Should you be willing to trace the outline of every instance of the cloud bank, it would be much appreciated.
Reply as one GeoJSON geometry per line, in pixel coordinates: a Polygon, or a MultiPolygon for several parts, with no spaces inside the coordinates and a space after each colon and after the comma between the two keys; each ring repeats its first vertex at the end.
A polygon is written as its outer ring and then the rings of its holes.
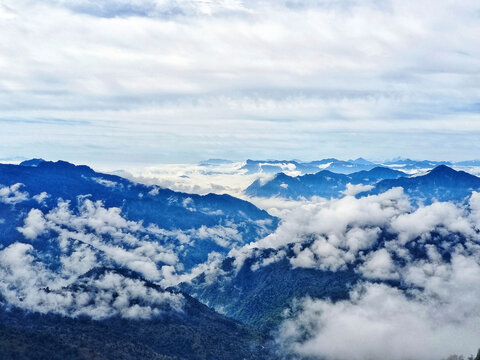
{"type": "Polygon", "coordinates": [[[24,309],[44,313],[52,312],[73,317],[84,315],[97,319],[101,319],[113,316],[120,316],[126,318],[145,319],[160,315],[167,310],[182,311],[183,296],[155,289],[149,286],[142,280],[128,278],[112,271],[108,271],[95,278],[86,277],[76,280],[73,287],[71,280],[65,276],[71,270],[88,270],[95,262],[95,253],[87,248],[80,247],[68,258],[63,258],[65,265],[64,274],[53,272],[47,268],[47,264],[39,261],[31,244],[15,243],[0,252],[0,273],[2,277],[0,284],[0,291],[7,306],[14,305],[24,309]]]}
{"type": "Polygon", "coordinates": [[[286,214],[278,229],[263,239],[230,252],[237,270],[241,268],[247,258],[257,259],[252,266],[252,272],[286,258],[293,268],[299,267],[335,271],[341,270],[352,271],[360,275],[360,281],[351,289],[349,299],[333,303],[328,299],[299,298],[285,314],[285,320],[278,331],[276,339],[284,352],[291,351],[299,356],[323,359],[392,359],[396,360],[419,359],[425,360],[446,358],[450,354],[474,354],[479,346],[480,314],[478,303],[480,292],[480,193],[474,192],[467,203],[463,205],[439,202],[414,209],[400,187],[381,194],[358,199],[350,195],[341,199],[306,202],[286,214]],[[269,249],[269,256],[265,256],[264,249],[269,249]]]}
{"type": "MultiPolygon", "coordinates": [[[[149,318],[160,315],[167,310],[182,311],[183,296],[161,290],[184,281],[189,281],[203,272],[213,279],[220,270],[221,254],[211,251],[206,262],[187,270],[181,260],[192,249],[209,241],[228,249],[244,244],[242,237],[234,224],[185,230],[164,230],[155,225],[144,226],[142,222],[129,221],[124,217],[120,208],[106,208],[100,200],[95,202],[81,195],[76,206],[59,198],[57,206],[49,210],[33,208],[26,214],[22,226],[16,230],[25,237],[25,242],[12,242],[0,251],[0,295],[7,304],[34,311],[58,313],[69,316],[87,315],[97,319],[116,315],[128,318],[149,318]],[[147,284],[144,278],[152,283],[147,284]]],[[[20,183],[2,190],[7,203],[13,206],[16,201],[24,201],[26,196],[19,193],[20,183]]],[[[36,201],[42,200],[49,195],[41,193],[36,201]]]]}

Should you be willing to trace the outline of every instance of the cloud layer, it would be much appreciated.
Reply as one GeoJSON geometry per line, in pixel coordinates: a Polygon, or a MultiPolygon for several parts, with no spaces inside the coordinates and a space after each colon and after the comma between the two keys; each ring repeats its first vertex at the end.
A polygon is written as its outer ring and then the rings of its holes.
{"type": "Polygon", "coordinates": [[[430,1],[287,1],[195,1],[109,0],[100,4],[91,0],[59,1],[6,0],[0,8],[0,26],[6,38],[0,47],[1,109],[0,155],[55,158],[109,165],[120,159],[122,163],[197,160],[210,157],[245,158],[318,158],[321,153],[346,158],[361,155],[374,158],[400,155],[437,158],[466,158],[478,148],[478,94],[479,52],[476,41],[480,34],[477,1],[430,1]]]}
{"type": "Polygon", "coordinates": [[[379,195],[357,199],[352,196],[328,201],[322,200],[300,203],[293,210],[285,211],[283,220],[277,230],[263,239],[230,252],[237,270],[241,269],[247,258],[256,259],[252,267],[253,271],[286,258],[293,267],[311,268],[334,271],[343,270],[356,272],[361,280],[350,290],[350,299],[334,303],[327,299],[300,298],[285,314],[286,318],[277,334],[277,341],[284,350],[292,351],[298,355],[322,359],[383,359],[406,360],[411,358],[430,360],[444,358],[453,353],[473,354],[477,351],[480,328],[480,312],[477,305],[480,292],[480,193],[473,193],[467,204],[460,205],[446,202],[413,208],[400,187],[379,195]]]}
{"type": "MultiPolygon", "coordinates": [[[[221,254],[211,251],[206,262],[187,270],[182,261],[194,247],[206,246],[207,242],[215,243],[220,248],[231,249],[244,242],[235,225],[225,226],[202,227],[182,231],[162,229],[155,225],[144,226],[141,222],[129,221],[124,217],[120,208],[106,208],[101,201],[94,202],[86,197],[79,197],[77,206],[59,199],[57,206],[50,210],[42,209],[41,202],[48,194],[41,193],[37,201],[40,208],[33,208],[25,214],[23,226],[16,228],[25,238],[25,242],[15,242],[8,244],[7,238],[0,248],[0,297],[8,304],[34,311],[59,313],[70,316],[88,315],[94,318],[103,318],[115,315],[130,318],[148,318],[161,315],[166,310],[182,311],[183,295],[163,291],[162,289],[190,280],[202,273],[213,278],[220,270],[221,254]],[[155,283],[157,287],[153,287],[142,279],[155,283]],[[124,275],[127,270],[133,275],[124,275]]],[[[21,185],[1,188],[2,199],[15,211],[15,202],[27,200],[28,194],[20,192],[21,185]]]]}

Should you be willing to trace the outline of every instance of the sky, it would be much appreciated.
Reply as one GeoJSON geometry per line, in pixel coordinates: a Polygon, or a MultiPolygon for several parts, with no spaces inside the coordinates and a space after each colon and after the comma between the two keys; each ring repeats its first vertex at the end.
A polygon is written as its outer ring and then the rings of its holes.
{"type": "Polygon", "coordinates": [[[480,158],[480,7],[479,1],[343,0],[217,0],[34,0],[1,0],[0,8],[0,160],[35,157],[117,167],[130,164],[185,163],[210,158],[226,158],[234,160],[271,158],[312,160],[332,156],[346,159],[361,156],[374,160],[383,160],[399,156],[437,160],[459,160],[480,158]]]}

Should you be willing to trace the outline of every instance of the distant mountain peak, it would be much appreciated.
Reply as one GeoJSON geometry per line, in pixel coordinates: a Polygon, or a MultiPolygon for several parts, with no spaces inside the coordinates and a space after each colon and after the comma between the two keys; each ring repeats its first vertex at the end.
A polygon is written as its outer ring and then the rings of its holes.
{"type": "Polygon", "coordinates": [[[231,164],[232,162],[233,161],[224,159],[216,158],[209,158],[211,159],[204,160],[199,163],[200,166],[204,166],[219,165],[231,164]]]}
{"type": "Polygon", "coordinates": [[[409,177],[400,177],[396,179],[388,179],[380,181],[372,190],[358,196],[377,194],[384,192],[394,187],[399,187],[403,188],[404,192],[414,199],[421,199],[424,204],[428,204],[434,201],[462,201],[474,191],[480,191],[480,178],[476,176],[463,171],[458,171],[444,164],[440,164],[424,175],[409,177]]]}
{"type": "Polygon", "coordinates": [[[275,175],[275,179],[287,179],[294,178],[282,172],[280,172],[275,175]]]}
{"type": "Polygon", "coordinates": [[[371,174],[387,173],[396,174],[403,176],[406,176],[407,174],[398,170],[395,170],[387,167],[381,166],[376,166],[370,170],[364,171],[371,174]]]}
{"type": "Polygon", "coordinates": [[[429,171],[428,175],[434,175],[438,176],[447,175],[456,175],[461,173],[466,174],[465,172],[461,171],[457,171],[450,167],[442,164],[437,166],[431,170],[429,171]]]}
{"type": "Polygon", "coordinates": [[[39,165],[40,163],[45,162],[45,160],[41,158],[35,158],[27,160],[21,162],[19,165],[22,166],[30,166],[35,167],[39,165]]]}
{"type": "Polygon", "coordinates": [[[66,161],[60,160],[55,162],[51,161],[44,161],[38,164],[37,167],[40,168],[59,170],[63,170],[64,171],[68,170],[85,171],[91,173],[95,171],[89,167],[85,165],[76,165],[66,161]]]}
{"type": "Polygon", "coordinates": [[[374,163],[365,159],[361,157],[359,157],[356,159],[351,161],[357,164],[367,165],[371,165],[374,164],[374,163]]]}

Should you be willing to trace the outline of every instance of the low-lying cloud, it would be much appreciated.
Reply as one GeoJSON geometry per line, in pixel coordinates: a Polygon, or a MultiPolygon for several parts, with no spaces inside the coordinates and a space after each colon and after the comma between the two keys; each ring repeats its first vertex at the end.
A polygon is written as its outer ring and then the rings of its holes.
{"type": "Polygon", "coordinates": [[[14,243],[0,252],[0,292],[8,305],[14,305],[28,310],[45,313],[52,312],[74,317],[82,315],[86,315],[96,319],[101,319],[115,315],[127,318],[148,318],[161,315],[164,310],[182,311],[183,296],[159,290],[146,285],[145,281],[126,277],[112,271],[107,271],[94,278],[87,277],[76,279],[72,286],[72,278],[66,275],[72,270],[72,263],[76,263],[75,270],[87,271],[90,267],[98,265],[95,253],[87,248],[80,247],[71,255],[72,261],[67,261],[64,257],[65,269],[59,273],[49,270],[48,265],[41,261],[32,245],[21,243],[14,243]]]}
{"type": "MultiPolygon", "coordinates": [[[[133,318],[147,318],[159,315],[167,308],[181,310],[182,296],[147,286],[144,280],[133,277],[126,277],[117,271],[101,269],[127,269],[164,288],[192,279],[202,273],[210,273],[212,278],[220,269],[219,265],[222,258],[220,254],[212,252],[205,263],[192,268],[187,272],[179,258],[187,249],[196,246],[196,242],[210,241],[229,249],[244,242],[234,223],[229,226],[202,227],[186,230],[164,230],[155,225],[144,226],[142,222],[129,221],[124,217],[120,208],[106,208],[100,200],[95,202],[85,197],[79,197],[77,206],[59,199],[57,206],[49,210],[33,208],[26,214],[23,225],[17,229],[25,238],[25,242],[15,242],[0,251],[0,293],[7,303],[34,311],[59,313],[70,316],[88,315],[94,318],[103,318],[115,315],[133,318]],[[84,275],[93,271],[93,277],[84,275]],[[101,273],[95,276],[96,270],[101,273]]],[[[23,201],[24,197],[17,194],[20,185],[8,188],[8,199],[16,198],[23,201]]],[[[49,194],[40,194],[39,203],[46,198],[49,194]]]]}
{"type": "Polygon", "coordinates": [[[341,360],[387,359],[398,360],[416,359],[427,360],[444,358],[453,353],[471,354],[476,352],[480,333],[480,312],[478,308],[480,293],[480,193],[474,192],[466,205],[444,202],[413,208],[401,188],[396,188],[379,195],[357,199],[351,195],[340,199],[305,202],[287,213],[277,230],[263,239],[230,252],[237,269],[241,268],[248,257],[257,259],[252,267],[253,271],[277,261],[287,258],[291,266],[333,271],[344,270],[356,272],[361,279],[350,292],[349,300],[332,302],[328,299],[298,299],[278,331],[277,341],[284,349],[300,356],[341,360]],[[267,257],[263,256],[263,249],[276,249],[267,257]]]}
{"type": "Polygon", "coordinates": [[[26,201],[29,197],[28,192],[22,191],[23,184],[19,183],[9,186],[2,186],[0,183],[0,203],[9,204],[13,205],[20,202],[26,201]]]}
{"type": "MultiPolygon", "coordinates": [[[[116,271],[107,270],[91,276],[82,276],[101,267],[128,269],[165,288],[190,281],[203,274],[208,284],[227,274],[221,267],[226,256],[212,250],[205,262],[185,271],[180,257],[186,248],[197,246],[208,240],[229,251],[227,256],[233,258],[234,269],[239,270],[249,257],[254,258],[253,271],[285,259],[289,261],[292,268],[309,268],[333,271],[343,270],[355,272],[361,278],[350,290],[350,299],[334,302],[328,299],[300,298],[285,313],[285,319],[276,333],[276,341],[283,350],[304,357],[341,360],[351,359],[438,360],[452,353],[474,353],[479,345],[480,317],[478,302],[480,295],[480,193],[474,192],[465,204],[437,202],[427,206],[414,207],[401,188],[394,188],[382,194],[359,198],[347,194],[340,199],[286,202],[280,199],[266,199],[265,203],[283,217],[276,231],[255,242],[245,245],[235,224],[184,230],[168,230],[125,219],[120,208],[107,208],[100,203],[81,196],[77,205],[62,200],[51,210],[32,209],[26,214],[23,225],[17,229],[25,238],[25,243],[14,243],[0,251],[0,292],[7,303],[31,310],[45,312],[52,311],[71,316],[87,315],[97,319],[115,315],[130,318],[147,318],[160,315],[166,309],[182,310],[182,296],[146,286],[145,281],[135,277],[127,277],[116,271]],[[46,257],[38,245],[55,247],[58,255],[46,257]],[[270,256],[262,256],[268,248],[270,256]]],[[[4,191],[6,198],[21,198],[21,185],[4,191]]],[[[195,204],[188,201],[184,205],[195,211],[195,204]]]]}

